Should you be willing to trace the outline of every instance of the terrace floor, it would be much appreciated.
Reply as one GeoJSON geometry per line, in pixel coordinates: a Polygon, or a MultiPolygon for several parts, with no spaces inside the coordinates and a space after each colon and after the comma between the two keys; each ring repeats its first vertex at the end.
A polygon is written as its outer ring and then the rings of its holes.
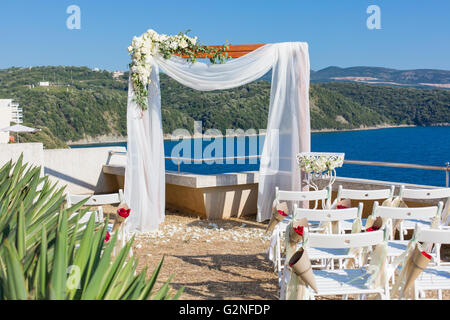
{"type": "MultiPolygon", "coordinates": [[[[157,282],[156,287],[160,287],[170,276],[175,275],[170,284],[175,289],[185,286],[181,299],[222,300],[236,300],[245,299],[268,300],[278,299],[278,292],[277,275],[273,270],[273,265],[267,258],[266,252],[269,244],[269,236],[264,233],[266,224],[255,222],[255,217],[235,218],[228,220],[202,220],[195,216],[189,216],[184,213],[168,209],[166,213],[165,221],[158,232],[137,236],[133,246],[133,253],[139,257],[138,272],[148,266],[148,278],[163,256],[165,260],[157,282]]],[[[450,248],[444,247],[442,253],[443,260],[450,261],[450,248]]],[[[450,290],[443,292],[443,299],[450,300],[450,290]]],[[[321,298],[317,299],[333,299],[333,297],[321,298]]]]}

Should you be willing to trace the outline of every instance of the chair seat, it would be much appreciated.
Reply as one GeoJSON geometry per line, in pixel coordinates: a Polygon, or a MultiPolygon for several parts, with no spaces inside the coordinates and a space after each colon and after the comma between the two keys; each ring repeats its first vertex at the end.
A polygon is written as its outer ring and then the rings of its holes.
{"type": "Polygon", "coordinates": [[[364,269],[340,269],[336,270],[313,270],[317,286],[318,292],[316,295],[334,295],[357,294],[367,294],[374,293],[383,294],[384,290],[382,289],[372,289],[367,286],[366,283],[370,275],[366,273],[364,269]]]}
{"type": "Polygon", "coordinates": [[[426,228],[430,227],[430,222],[431,221],[411,219],[413,220],[404,220],[402,221],[402,225],[403,229],[412,230],[414,230],[417,224],[422,228],[426,228]]]}
{"type": "Polygon", "coordinates": [[[405,240],[394,240],[388,242],[388,249],[387,256],[392,257],[396,257],[401,255],[407,248],[409,241],[405,240]]]}
{"type": "Polygon", "coordinates": [[[310,260],[327,259],[342,259],[349,258],[353,257],[353,255],[349,255],[348,252],[350,250],[343,248],[308,248],[308,255],[310,259],[310,260]]]}
{"type": "MultiPolygon", "coordinates": [[[[353,224],[353,220],[343,220],[345,221],[341,221],[341,226],[342,230],[347,231],[351,231],[352,229],[353,224]]],[[[362,223],[362,226],[364,226],[367,220],[368,219],[361,219],[362,223]]]]}
{"type": "MultiPolygon", "coordinates": [[[[282,232],[284,232],[289,223],[293,220],[292,216],[285,217],[282,221],[277,224],[277,228],[282,232]]],[[[318,227],[320,223],[319,221],[308,221],[311,231],[312,231],[318,227]]]]}
{"type": "Polygon", "coordinates": [[[416,289],[423,290],[436,290],[441,289],[446,290],[450,289],[450,266],[446,265],[447,266],[441,266],[427,267],[418,277],[415,282],[416,289]]]}
{"type": "MultiPolygon", "coordinates": [[[[308,255],[311,261],[313,269],[314,268],[323,268],[324,266],[320,264],[320,265],[315,264],[313,260],[328,259],[342,259],[351,258],[354,256],[348,254],[348,249],[336,248],[308,248],[308,255]]],[[[281,267],[283,270],[285,261],[285,257],[281,257],[281,267]]]]}

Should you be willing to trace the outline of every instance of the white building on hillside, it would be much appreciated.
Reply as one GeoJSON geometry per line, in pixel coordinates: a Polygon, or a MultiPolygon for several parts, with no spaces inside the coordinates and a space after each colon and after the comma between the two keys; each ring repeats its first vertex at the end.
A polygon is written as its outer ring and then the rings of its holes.
{"type": "Polygon", "coordinates": [[[124,75],[124,72],[119,70],[118,71],[114,71],[112,75],[113,78],[115,79],[119,78],[119,77],[124,75]]]}
{"type": "MultiPolygon", "coordinates": [[[[18,124],[23,123],[23,117],[22,115],[23,109],[19,107],[19,104],[11,99],[0,99],[0,128],[4,128],[10,126],[11,122],[18,124]]],[[[9,132],[0,132],[0,143],[9,143],[9,136],[10,136],[9,132]]]]}

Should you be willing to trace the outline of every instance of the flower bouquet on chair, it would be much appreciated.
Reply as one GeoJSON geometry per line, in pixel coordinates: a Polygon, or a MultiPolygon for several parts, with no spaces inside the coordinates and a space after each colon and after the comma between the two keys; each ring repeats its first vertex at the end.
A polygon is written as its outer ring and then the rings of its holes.
{"type": "Polygon", "coordinates": [[[297,244],[303,240],[303,236],[304,228],[308,226],[308,220],[305,218],[298,220],[294,220],[290,222],[286,229],[286,239],[284,252],[288,261],[292,255],[297,251],[297,244]]]}
{"type": "Polygon", "coordinates": [[[289,261],[289,266],[291,269],[291,277],[290,282],[288,288],[289,292],[287,296],[289,299],[303,299],[308,296],[306,288],[308,286],[317,293],[318,293],[317,287],[314,275],[309,257],[307,253],[303,247],[293,254],[289,261]]]}
{"type": "Polygon", "coordinates": [[[112,233],[118,232],[119,233],[118,238],[122,241],[117,241],[115,247],[113,251],[113,255],[120,251],[123,246],[125,246],[125,240],[126,242],[124,227],[126,219],[129,217],[131,211],[127,204],[125,203],[121,203],[118,208],[115,217],[114,225],[112,229],[112,233]]]}
{"type": "Polygon", "coordinates": [[[131,211],[126,203],[121,203],[118,208],[117,210],[117,214],[115,217],[115,224],[114,222],[113,232],[120,228],[129,216],[131,211]]]}
{"type": "Polygon", "coordinates": [[[367,219],[364,229],[365,232],[377,231],[378,230],[383,226],[383,219],[380,217],[378,217],[374,218],[371,214],[367,219]]]}
{"type": "Polygon", "coordinates": [[[397,294],[401,288],[399,299],[403,297],[413,297],[412,289],[414,288],[414,282],[422,272],[428,265],[431,260],[432,260],[432,256],[423,250],[422,244],[416,243],[414,250],[410,253],[406,259],[406,262],[401,271],[398,279],[396,283],[393,288],[393,294],[397,294]]]}
{"type": "Polygon", "coordinates": [[[304,227],[308,227],[308,220],[305,218],[303,218],[299,220],[294,220],[293,225],[292,223],[292,228],[289,233],[289,241],[291,246],[297,245],[298,242],[302,241],[303,235],[304,227]]]}
{"type": "Polygon", "coordinates": [[[289,215],[288,205],[285,201],[274,206],[272,210],[272,216],[270,221],[266,230],[266,232],[272,232],[277,224],[280,222],[289,215]]]}
{"type": "Polygon", "coordinates": [[[351,200],[349,199],[340,199],[340,200],[336,202],[335,208],[331,208],[334,209],[346,209],[351,208],[351,200]]]}

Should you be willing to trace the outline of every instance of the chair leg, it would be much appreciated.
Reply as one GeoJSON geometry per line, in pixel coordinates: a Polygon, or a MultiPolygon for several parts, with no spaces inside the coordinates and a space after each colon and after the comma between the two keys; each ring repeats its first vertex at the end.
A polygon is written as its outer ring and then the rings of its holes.
{"type": "Polygon", "coordinates": [[[436,255],[436,265],[440,266],[440,258],[441,260],[440,253],[440,248],[441,250],[440,244],[436,243],[434,247],[434,248],[436,255]]]}
{"type": "Polygon", "coordinates": [[[402,242],[404,239],[404,231],[405,231],[403,227],[403,222],[404,221],[400,222],[399,227],[399,237],[402,242]]]}
{"type": "Polygon", "coordinates": [[[415,300],[419,300],[420,299],[419,294],[420,296],[419,291],[417,288],[414,288],[414,298],[415,300]]]}

